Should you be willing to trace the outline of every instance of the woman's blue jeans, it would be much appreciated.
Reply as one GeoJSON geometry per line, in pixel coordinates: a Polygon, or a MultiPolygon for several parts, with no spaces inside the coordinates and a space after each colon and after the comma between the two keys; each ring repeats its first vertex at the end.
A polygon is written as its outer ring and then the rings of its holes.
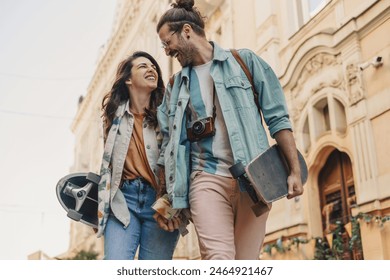
{"type": "Polygon", "coordinates": [[[137,179],[125,181],[121,190],[125,197],[130,213],[130,223],[128,227],[124,228],[123,224],[117,220],[113,214],[111,213],[108,219],[104,236],[104,248],[105,254],[104,259],[111,260],[125,260],[134,259],[138,246],[139,248],[138,260],[168,260],[172,259],[173,253],[179,238],[179,234],[178,230],[171,232],[166,231],[159,228],[156,222],[153,218],[155,212],[151,207],[156,198],[156,192],[153,187],[139,177],[137,179]]]}

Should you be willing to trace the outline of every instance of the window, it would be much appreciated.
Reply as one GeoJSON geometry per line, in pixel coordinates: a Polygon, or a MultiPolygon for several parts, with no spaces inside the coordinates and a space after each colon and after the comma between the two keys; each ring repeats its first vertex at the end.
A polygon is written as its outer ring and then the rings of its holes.
{"type": "Polygon", "coordinates": [[[308,0],[308,6],[309,14],[311,17],[313,16],[321,10],[325,5],[327,1],[325,0],[308,0]]]}
{"type": "Polygon", "coordinates": [[[315,139],[317,139],[321,137],[325,133],[331,130],[330,126],[329,111],[328,103],[328,99],[325,97],[319,101],[315,104],[314,104],[312,112],[313,119],[315,126],[315,139]]]}
{"type": "Polygon", "coordinates": [[[339,133],[343,134],[346,132],[347,128],[347,123],[345,109],[343,105],[339,100],[335,99],[334,100],[334,105],[335,125],[335,130],[339,133]]]}
{"type": "Polygon", "coordinates": [[[331,129],[330,122],[329,110],[329,106],[326,104],[323,109],[322,111],[323,111],[324,120],[325,130],[328,131],[331,129]]]}
{"type": "Polygon", "coordinates": [[[311,142],[310,139],[310,135],[309,120],[307,116],[306,119],[304,123],[302,136],[303,138],[303,143],[304,151],[307,153],[309,151],[311,142]]]}
{"type": "Polygon", "coordinates": [[[309,105],[310,107],[304,121],[303,125],[301,129],[301,143],[305,152],[309,152],[311,145],[311,141],[315,141],[327,135],[332,134],[337,134],[342,135],[346,133],[347,129],[347,122],[345,110],[344,106],[338,99],[331,95],[325,96],[319,100],[314,102],[309,105]]]}
{"type": "Polygon", "coordinates": [[[296,19],[297,25],[298,28],[303,27],[302,26],[319,12],[329,1],[330,0],[295,0],[296,19]]]}

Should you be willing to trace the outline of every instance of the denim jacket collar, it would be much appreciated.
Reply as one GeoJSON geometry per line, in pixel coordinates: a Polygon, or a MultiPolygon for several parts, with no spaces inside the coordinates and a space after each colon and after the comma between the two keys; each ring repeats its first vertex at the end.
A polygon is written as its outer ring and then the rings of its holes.
{"type": "MultiPolygon", "coordinates": [[[[215,61],[225,61],[228,57],[225,50],[212,41],[208,42],[213,46],[213,56],[212,60],[215,61]]],[[[188,81],[190,76],[190,73],[192,66],[187,66],[183,68],[182,69],[180,73],[180,86],[183,81],[186,80],[188,81]]]]}
{"type": "Polygon", "coordinates": [[[116,111],[115,116],[121,118],[122,118],[125,112],[126,111],[130,112],[129,109],[129,100],[126,101],[128,102],[125,102],[119,105],[116,111]]]}
{"type": "Polygon", "coordinates": [[[210,41],[210,43],[213,47],[213,61],[225,61],[228,57],[226,50],[223,49],[218,45],[212,41],[210,41]]]}

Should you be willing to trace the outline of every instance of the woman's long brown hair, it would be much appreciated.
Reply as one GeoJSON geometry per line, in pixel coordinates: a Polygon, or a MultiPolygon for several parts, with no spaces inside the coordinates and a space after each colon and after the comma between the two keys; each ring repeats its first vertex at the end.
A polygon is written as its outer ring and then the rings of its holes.
{"type": "Polygon", "coordinates": [[[109,92],[105,96],[102,102],[103,118],[105,130],[105,135],[108,135],[111,126],[118,106],[128,101],[129,99],[129,107],[131,107],[131,100],[129,97],[129,91],[125,82],[131,77],[131,71],[134,59],[140,57],[144,57],[150,60],[155,67],[158,75],[157,87],[151,94],[149,105],[145,110],[146,118],[147,123],[156,128],[158,123],[157,118],[157,108],[161,103],[165,88],[161,73],[161,70],[156,60],[148,53],[141,51],[137,51],[119,64],[114,84],[109,92]]]}

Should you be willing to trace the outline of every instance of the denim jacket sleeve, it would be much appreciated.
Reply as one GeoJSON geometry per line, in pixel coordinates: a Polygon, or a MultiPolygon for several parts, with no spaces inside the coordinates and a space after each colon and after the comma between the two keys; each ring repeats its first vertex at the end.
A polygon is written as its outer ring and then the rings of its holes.
{"type": "Polygon", "coordinates": [[[157,161],[157,165],[164,166],[164,155],[166,148],[167,145],[169,141],[169,126],[168,109],[167,109],[169,102],[170,90],[168,89],[169,85],[166,90],[162,102],[157,109],[157,116],[160,128],[160,132],[162,136],[162,140],[160,152],[159,157],[157,161]]]}
{"type": "Polygon", "coordinates": [[[254,86],[259,95],[259,102],[264,120],[268,127],[271,136],[274,137],[275,133],[281,130],[286,129],[292,130],[284,94],[278,78],[270,66],[262,59],[249,49],[242,49],[238,51],[253,75],[254,86]]]}

